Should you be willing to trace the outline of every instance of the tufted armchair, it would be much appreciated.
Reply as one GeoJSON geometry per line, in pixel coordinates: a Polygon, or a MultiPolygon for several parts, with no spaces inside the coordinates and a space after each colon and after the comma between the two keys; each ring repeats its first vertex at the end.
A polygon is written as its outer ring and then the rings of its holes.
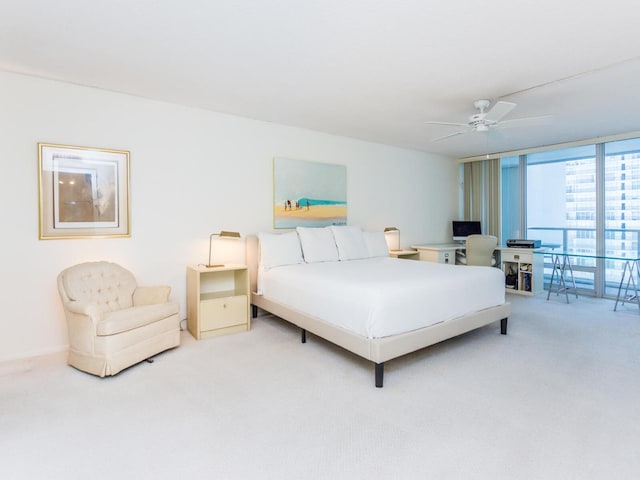
{"type": "Polygon", "coordinates": [[[165,350],[178,346],[180,341],[179,305],[168,301],[170,286],[138,287],[132,273],[117,264],[103,261],[78,264],[63,270],[58,276],[57,283],[67,320],[69,339],[68,364],[97,376],[113,375],[130,366],[165,350]]]}

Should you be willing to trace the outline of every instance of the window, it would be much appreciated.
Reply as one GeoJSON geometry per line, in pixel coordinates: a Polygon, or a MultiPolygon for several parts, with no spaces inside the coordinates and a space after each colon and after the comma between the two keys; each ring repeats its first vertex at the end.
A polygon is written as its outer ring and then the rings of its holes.
{"type": "MultiPolygon", "coordinates": [[[[604,228],[604,250],[607,255],[623,258],[637,258],[640,254],[638,249],[640,229],[640,185],[637,180],[627,180],[640,178],[640,138],[604,143],[604,172],[605,179],[614,178],[619,181],[605,182],[605,192],[604,207],[605,211],[604,228]]],[[[624,260],[608,260],[604,266],[605,284],[605,295],[616,295],[624,266],[624,260]]]]}
{"type": "MultiPolygon", "coordinates": [[[[502,223],[503,239],[514,238],[540,239],[543,244],[561,248],[569,248],[590,255],[603,255],[622,258],[640,258],[640,138],[617,141],[502,158],[502,223]]],[[[624,260],[576,259],[574,271],[579,288],[595,295],[612,296],[616,294],[625,264],[624,260]]],[[[547,268],[547,276],[552,272],[547,268]]]]}
{"type": "MultiPolygon", "coordinates": [[[[526,155],[526,224],[527,238],[538,239],[544,244],[560,249],[567,248],[586,254],[596,254],[596,146],[591,145],[544,152],[526,155]]],[[[595,263],[590,259],[575,258],[574,262],[574,277],[579,288],[594,293],[595,263]]],[[[546,271],[550,276],[552,266],[548,265],[546,271]]]]}

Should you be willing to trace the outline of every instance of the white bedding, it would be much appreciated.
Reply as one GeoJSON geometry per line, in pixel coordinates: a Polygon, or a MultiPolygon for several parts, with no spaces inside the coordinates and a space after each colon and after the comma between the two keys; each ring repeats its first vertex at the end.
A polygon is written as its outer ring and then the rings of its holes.
{"type": "Polygon", "coordinates": [[[261,293],[264,297],[339,326],[369,338],[379,338],[410,331],[458,317],[468,313],[505,303],[504,274],[500,269],[489,267],[457,266],[384,257],[358,260],[327,262],[281,266],[260,272],[261,293]]]}

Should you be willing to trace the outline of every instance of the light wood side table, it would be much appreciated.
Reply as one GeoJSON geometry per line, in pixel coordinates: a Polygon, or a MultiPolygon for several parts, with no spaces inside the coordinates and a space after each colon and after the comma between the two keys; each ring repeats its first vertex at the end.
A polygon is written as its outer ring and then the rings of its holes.
{"type": "Polygon", "coordinates": [[[417,250],[409,249],[403,249],[401,250],[390,250],[390,256],[397,258],[406,259],[419,260],[419,253],[417,250]]]}
{"type": "Polygon", "coordinates": [[[221,267],[208,267],[200,265],[192,265],[187,267],[187,327],[190,333],[198,340],[205,338],[250,330],[249,299],[249,274],[247,265],[235,264],[229,264],[221,267]]]}

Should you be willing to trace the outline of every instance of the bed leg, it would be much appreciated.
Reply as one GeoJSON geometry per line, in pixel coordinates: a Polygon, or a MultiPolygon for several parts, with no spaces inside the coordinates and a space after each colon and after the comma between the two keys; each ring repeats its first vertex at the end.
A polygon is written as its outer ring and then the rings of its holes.
{"type": "Polygon", "coordinates": [[[500,332],[502,335],[506,335],[507,334],[508,318],[504,318],[500,320],[500,332]]]}
{"type": "Polygon", "coordinates": [[[254,319],[258,316],[258,307],[255,305],[251,305],[251,314],[254,319]]]}
{"type": "Polygon", "coordinates": [[[305,329],[301,329],[301,343],[306,343],[306,331],[305,329]]]}
{"type": "Polygon", "coordinates": [[[375,363],[375,386],[378,388],[382,388],[383,386],[384,366],[384,362],[380,362],[382,363],[375,363]]]}

